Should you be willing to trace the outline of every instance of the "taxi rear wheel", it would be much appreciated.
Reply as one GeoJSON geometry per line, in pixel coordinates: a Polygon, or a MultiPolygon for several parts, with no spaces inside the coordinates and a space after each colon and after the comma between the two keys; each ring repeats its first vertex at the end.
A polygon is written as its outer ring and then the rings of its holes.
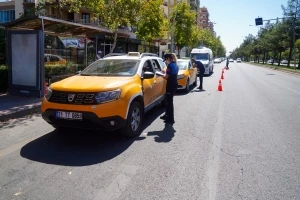
{"type": "Polygon", "coordinates": [[[136,101],[134,101],[130,106],[129,111],[127,117],[125,126],[121,129],[121,134],[126,137],[129,138],[136,136],[141,133],[140,132],[142,127],[143,117],[143,112],[142,107],[140,103],[136,101]]]}

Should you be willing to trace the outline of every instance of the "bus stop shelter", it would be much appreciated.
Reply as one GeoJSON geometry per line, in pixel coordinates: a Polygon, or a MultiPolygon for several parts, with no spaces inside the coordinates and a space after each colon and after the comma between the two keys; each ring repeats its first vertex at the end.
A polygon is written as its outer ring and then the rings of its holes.
{"type": "MultiPolygon", "coordinates": [[[[113,36],[113,32],[106,28],[98,26],[87,25],[41,16],[35,16],[33,17],[25,17],[2,25],[6,28],[7,40],[7,55],[9,74],[9,87],[8,92],[12,95],[34,97],[41,98],[44,94],[45,87],[44,56],[44,40],[45,34],[49,35],[87,38],[90,37],[96,37],[99,35],[104,35],[113,36]]],[[[125,31],[119,30],[117,36],[129,38],[131,33],[125,31]]]]}

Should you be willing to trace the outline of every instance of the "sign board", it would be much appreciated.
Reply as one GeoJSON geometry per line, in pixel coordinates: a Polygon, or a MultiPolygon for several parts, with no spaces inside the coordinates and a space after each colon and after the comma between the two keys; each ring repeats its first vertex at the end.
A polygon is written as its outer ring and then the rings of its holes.
{"type": "Polygon", "coordinates": [[[255,24],[258,25],[263,25],[263,19],[261,18],[256,18],[255,20],[255,24]]]}

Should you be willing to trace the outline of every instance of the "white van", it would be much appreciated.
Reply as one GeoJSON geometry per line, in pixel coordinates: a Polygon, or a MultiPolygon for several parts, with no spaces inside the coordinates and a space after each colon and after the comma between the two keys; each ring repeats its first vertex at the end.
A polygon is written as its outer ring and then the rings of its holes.
{"type": "Polygon", "coordinates": [[[205,75],[210,75],[213,71],[214,66],[213,65],[213,54],[211,49],[205,47],[201,47],[200,45],[200,47],[192,49],[190,56],[190,57],[195,59],[197,61],[201,61],[203,64],[205,68],[205,75]]]}

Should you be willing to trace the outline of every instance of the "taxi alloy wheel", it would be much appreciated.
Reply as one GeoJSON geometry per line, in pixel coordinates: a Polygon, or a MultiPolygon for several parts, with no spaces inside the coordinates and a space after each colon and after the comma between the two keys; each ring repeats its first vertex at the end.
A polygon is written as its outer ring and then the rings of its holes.
{"type": "Polygon", "coordinates": [[[137,130],[139,127],[141,120],[141,113],[139,109],[137,108],[135,108],[132,113],[131,120],[131,127],[133,131],[137,131],[137,130]]]}
{"type": "Polygon", "coordinates": [[[143,112],[142,107],[140,103],[136,101],[135,101],[131,103],[128,113],[125,126],[121,129],[121,131],[122,135],[128,138],[130,138],[140,134],[141,128],[142,128],[143,116],[143,112]]]}

